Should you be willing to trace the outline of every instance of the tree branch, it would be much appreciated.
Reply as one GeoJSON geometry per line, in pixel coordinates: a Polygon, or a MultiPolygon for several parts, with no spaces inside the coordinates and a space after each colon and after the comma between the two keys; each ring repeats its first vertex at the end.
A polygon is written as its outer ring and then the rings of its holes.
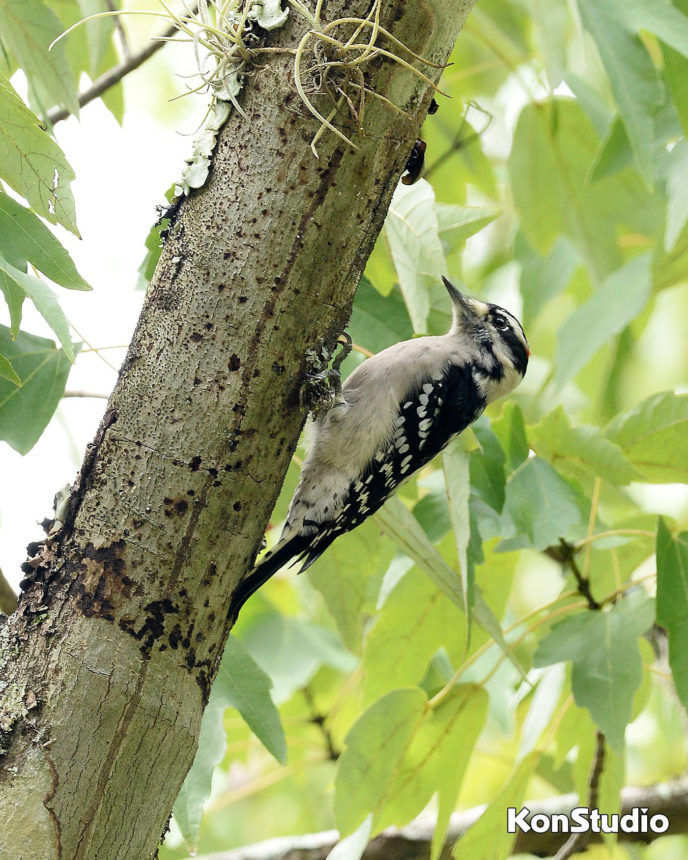
{"type": "MultiPolygon", "coordinates": [[[[176,25],[171,25],[157,36],[152,38],[139,52],[131,53],[118,65],[113,67],[98,78],[85,90],[77,96],[80,108],[98,98],[106,91],[117,84],[127,75],[138,68],[166,44],[165,39],[174,35],[177,31],[176,25]]],[[[47,120],[53,126],[70,116],[70,112],[64,108],[54,108],[47,113],[47,120]]],[[[197,7],[195,3],[191,8],[194,12],[197,7]]]]}
{"type": "MultiPolygon", "coordinates": [[[[339,840],[338,831],[327,831],[305,836],[278,838],[231,851],[195,856],[194,860],[324,860],[339,840]]],[[[667,816],[670,821],[669,835],[688,833],[688,777],[678,780],[645,787],[625,787],[622,793],[622,814],[628,814],[633,808],[647,808],[648,817],[659,814],[667,816]]],[[[433,819],[422,816],[403,829],[386,829],[370,842],[363,855],[364,860],[428,860],[435,823],[433,819]]],[[[531,832],[519,833],[514,846],[514,853],[532,854],[543,857],[550,856],[560,848],[566,839],[566,834],[531,832]]],[[[486,807],[482,806],[452,815],[445,846],[440,860],[451,860],[451,847],[478,819],[486,807]]],[[[578,804],[578,797],[572,794],[524,804],[530,811],[529,819],[535,814],[569,814],[578,804]]],[[[627,842],[650,842],[661,834],[639,834],[619,833],[619,840],[627,842]]],[[[591,842],[601,842],[600,834],[592,834],[591,842]]],[[[506,810],[504,821],[506,827],[506,810]]]]}
{"type": "MultiPolygon", "coordinates": [[[[311,22],[293,7],[284,27],[272,32],[260,72],[248,77],[240,97],[243,114],[234,110],[218,135],[206,184],[186,198],[166,239],[131,344],[103,418],[55,529],[31,557],[19,606],[0,631],[0,815],[0,855],[86,859],[153,858],[174,801],[195,753],[201,717],[230,627],[227,614],[234,590],[253,562],[306,416],[298,395],[315,346],[332,347],[348,321],[354,293],[433,94],[433,88],[403,65],[377,55],[367,69],[368,83],[383,97],[368,101],[363,134],[343,115],[334,120],[356,142],[355,149],[329,132],[319,138],[317,159],[309,146],[321,125],[305,109],[294,83],[293,47],[310,38],[311,22]]],[[[474,0],[384,0],[380,26],[434,64],[444,64],[474,0]]],[[[323,7],[329,20],[367,16],[370,0],[329,0],[323,7]]],[[[329,98],[309,91],[309,96],[329,116],[329,98]]],[[[418,65],[437,78],[439,67],[418,65]]]]}

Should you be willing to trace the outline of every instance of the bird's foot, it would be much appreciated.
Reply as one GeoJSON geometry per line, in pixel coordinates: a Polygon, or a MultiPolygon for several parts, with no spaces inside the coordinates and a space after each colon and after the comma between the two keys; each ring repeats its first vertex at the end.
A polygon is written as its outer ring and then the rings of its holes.
{"type": "Polygon", "coordinates": [[[352,350],[352,341],[349,333],[343,332],[338,340],[339,350],[329,369],[327,365],[332,355],[324,344],[320,344],[318,349],[314,348],[307,351],[307,358],[311,371],[306,373],[300,392],[301,402],[315,415],[326,412],[333,407],[341,395],[342,386],[340,368],[343,361],[352,350]]]}

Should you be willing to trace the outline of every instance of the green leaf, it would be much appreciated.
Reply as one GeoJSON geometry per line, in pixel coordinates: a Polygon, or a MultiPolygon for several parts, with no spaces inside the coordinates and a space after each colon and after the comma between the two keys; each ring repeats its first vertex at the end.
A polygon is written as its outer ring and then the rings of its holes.
{"type": "Polygon", "coordinates": [[[328,551],[325,557],[315,563],[309,572],[309,581],[323,596],[328,610],[335,620],[345,645],[353,652],[359,652],[365,618],[363,608],[367,601],[373,600],[383,574],[387,568],[395,549],[391,542],[381,540],[379,527],[369,520],[352,532],[339,538],[328,551]]]}
{"type": "Polygon", "coordinates": [[[21,385],[21,380],[8,360],[0,353],[0,377],[11,382],[16,385],[21,385]]]}
{"type": "Polygon", "coordinates": [[[595,132],[579,106],[572,102],[556,100],[550,103],[528,105],[521,113],[515,131],[509,163],[512,190],[521,221],[521,227],[535,249],[543,256],[547,255],[562,231],[571,237],[595,279],[603,277],[617,266],[620,258],[616,246],[613,225],[602,213],[602,202],[599,197],[600,184],[588,186],[587,175],[598,145],[595,132]]]}
{"type": "Polygon", "coordinates": [[[216,764],[222,759],[226,746],[226,737],[222,719],[224,708],[211,707],[210,702],[205,710],[201,724],[196,755],[173,806],[173,814],[189,850],[194,854],[199,840],[203,806],[210,793],[212,772],[216,764]]]}
{"type": "MultiPolygon", "coordinates": [[[[108,52],[114,28],[114,19],[110,17],[87,21],[85,25],[89,52],[89,73],[91,78],[95,79],[101,70],[103,62],[108,52]]],[[[106,11],[110,8],[105,0],[78,0],[79,9],[83,18],[88,17],[106,11]]]]}
{"type": "Polygon", "coordinates": [[[453,205],[436,202],[433,207],[437,221],[439,235],[444,245],[446,254],[456,250],[471,236],[478,232],[494,220],[501,214],[499,210],[493,208],[478,206],[453,205]]]}
{"type": "Polygon", "coordinates": [[[507,782],[477,821],[455,845],[452,856],[461,860],[465,858],[490,858],[490,860],[505,860],[510,855],[516,835],[508,833],[505,826],[505,809],[512,807],[520,810],[529,780],[538,763],[540,756],[540,752],[534,752],[524,757],[507,782]]]}
{"type": "Polygon", "coordinates": [[[224,728],[224,714],[227,708],[235,708],[270,753],[283,765],[287,759],[286,743],[279,716],[270,696],[271,680],[259,667],[239,640],[229,635],[217,676],[213,684],[210,697],[202,719],[197,754],[173,808],[173,812],[187,845],[195,852],[199,836],[203,805],[209,795],[213,769],[223,758],[226,748],[226,734],[224,728]]]}
{"type": "Polygon", "coordinates": [[[568,317],[558,333],[555,355],[555,382],[560,387],[574,376],[610,338],[620,333],[643,309],[649,300],[652,285],[651,272],[651,255],[647,253],[636,257],[609,276],[589,300],[579,307],[568,317]]]}
{"type": "Polygon", "coordinates": [[[369,703],[396,688],[418,684],[422,678],[432,657],[443,646],[453,660],[460,660],[466,645],[466,622],[454,603],[445,597],[424,573],[412,567],[392,590],[366,636],[362,662],[364,677],[364,702],[369,703]]]}
{"type": "Polygon", "coordinates": [[[473,430],[480,447],[479,450],[473,451],[470,458],[470,479],[472,492],[497,513],[501,513],[505,498],[505,454],[496,436],[487,424],[484,416],[479,422],[473,425],[473,430]]]}
{"type": "Polygon", "coordinates": [[[286,743],[278,712],[270,696],[272,682],[250,655],[242,642],[230,635],[227,641],[217,676],[213,684],[210,701],[224,708],[232,707],[237,710],[255,735],[280,764],[284,764],[287,756],[286,743]]]}
{"type": "Polygon", "coordinates": [[[38,278],[27,274],[15,268],[0,255],[0,269],[34,304],[37,310],[56,334],[69,360],[73,362],[75,357],[74,349],[69,332],[69,324],[50,288],[38,278]]]}
{"type": "Polygon", "coordinates": [[[413,330],[403,298],[397,288],[384,297],[375,289],[368,279],[363,276],[356,292],[350,323],[347,329],[355,343],[373,352],[378,352],[398,342],[412,337],[413,330]]]}
{"type": "Polygon", "coordinates": [[[360,825],[371,810],[376,820],[387,789],[400,765],[413,736],[419,729],[427,708],[427,700],[424,691],[416,687],[396,690],[376,702],[361,715],[346,736],[344,750],[338,761],[335,783],[335,814],[338,830],[344,835],[351,833],[360,825]]]}
{"type": "Polygon", "coordinates": [[[0,31],[26,75],[34,93],[39,99],[44,114],[52,105],[58,105],[77,115],[79,111],[77,92],[65,54],[63,44],[59,43],[49,50],[50,43],[65,29],[53,11],[40,0],[0,0],[0,31]]]}
{"type": "Polygon", "coordinates": [[[372,812],[374,833],[392,824],[399,826],[408,822],[425,807],[434,793],[440,792],[439,831],[434,840],[433,857],[442,845],[450,814],[453,809],[469,756],[485,721],[487,710],[487,695],[482,689],[469,685],[456,686],[447,697],[434,708],[430,706],[423,691],[417,688],[395,690],[379,700],[360,716],[346,737],[344,750],[339,760],[335,782],[335,814],[340,833],[351,833],[372,812]]]}
{"type": "Polygon", "coordinates": [[[521,265],[520,291],[523,299],[523,323],[527,328],[546,304],[564,291],[567,287],[580,261],[577,251],[569,239],[562,236],[556,240],[544,258],[535,252],[528,244],[523,235],[518,233],[515,246],[517,258],[521,265]]]}
{"type": "MultiPolygon", "coordinates": [[[[665,46],[663,50],[664,66],[664,76],[683,129],[684,135],[688,133],[688,88],[684,85],[688,74],[688,60],[680,52],[665,46]]],[[[688,0],[674,0],[674,6],[685,16],[688,12],[688,0]]]]}
{"type": "Polygon", "coordinates": [[[322,665],[330,666],[343,672],[351,672],[358,664],[357,659],[344,648],[336,633],[319,625],[273,612],[265,612],[258,615],[248,627],[242,630],[242,640],[253,658],[273,681],[273,700],[278,703],[288,700],[295,691],[305,686],[322,665]]]}
{"type": "Polygon", "coordinates": [[[9,309],[10,319],[10,329],[12,337],[16,337],[21,322],[22,312],[22,307],[25,296],[24,291],[19,288],[14,281],[0,270],[0,290],[3,294],[9,309]]]}
{"type": "Polygon", "coordinates": [[[551,631],[540,643],[533,657],[534,666],[544,666],[569,660],[572,664],[572,691],[578,705],[587,708],[613,749],[620,753],[623,747],[625,729],[631,716],[633,696],[641,681],[642,663],[637,638],[648,629],[654,618],[654,602],[642,594],[633,594],[614,604],[609,611],[586,611],[569,617],[554,626],[551,631]]]}
{"type": "Polygon", "coordinates": [[[688,532],[684,532],[674,539],[661,516],[658,523],[656,555],[657,561],[657,622],[667,628],[669,643],[669,661],[678,695],[684,707],[688,708],[688,532]]]}
{"type": "Polygon", "coordinates": [[[673,250],[683,229],[688,221],[688,142],[681,140],[674,147],[668,157],[667,190],[667,212],[664,245],[666,251],[673,250]]]}
{"type": "MultiPolygon", "coordinates": [[[[411,558],[427,574],[437,587],[465,612],[465,608],[459,575],[447,564],[434,546],[428,539],[420,525],[397,497],[392,497],[374,516],[383,529],[395,542],[398,547],[411,558]]],[[[523,670],[504,640],[499,623],[477,587],[474,591],[474,603],[472,607],[472,617],[485,631],[489,633],[507,657],[523,676],[523,670]]]]}
{"type": "Polygon", "coordinates": [[[34,445],[47,425],[62,397],[71,366],[62,349],[58,349],[53,341],[38,337],[22,332],[13,340],[9,329],[0,325],[0,354],[10,361],[22,384],[18,387],[14,382],[0,380],[0,437],[21,454],[26,454],[34,445]]]}
{"type": "MultiPolygon", "coordinates": [[[[437,543],[451,530],[452,526],[448,508],[446,490],[441,471],[434,471],[429,478],[442,486],[433,486],[413,507],[412,512],[415,519],[420,523],[428,538],[433,543],[437,543]],[[436,481],[436,476],[440,477],[440,481],[436,481]]],[[[430,482],[424,480],[424,484],[430,482]]]]}
{"type": "Polygon", "coordinates": [[[673,5],[665,0],[627,0],[623,3],[615,3],[611,0],[603,0],[606,4],[629,31],[638,32],[644,30],[654,33],[657,37],[683,55],[688,57],[688,18],[685,13],[674,6],[681,6],[680,2],[673,5]]]}
{"type": "Polygon", "coordinates": [[[548,103],[530,104],[522,111],[515,130],[509,166],[514,201],[521,219],[521,228],[539,255],[546,256],[562,232],[572,239],[594,282],[599,282],[619,266],[622,260],[617,242],[617,234],[622,227],[649,236],[654,235],[663,217],[663,207],[658,195],[650,195],[635,172],[628,169],[590,184],[589,173],[599,148],[599,138],[579,104],[567,99],[555,99],[548,103]]]}
{"type": "Polygon", "coordinates": [[[48,278],[66,288],[86,291],[91,289],[87,282],[80,276],[68,252],[51,232],[36,215],[4,193],[0,192],[0,253],[16,268],[22,268],[28,261],[48,278]]]}
{"type": "Polygon", "coordinates": [[[74,202],[69,185],[75,175],[59,147],[40,127],[39,120],[22,102],[7,79],[0,72],[0,177],[25,198],[37,213],[52,223],[59,223],[78,236],[75,218],[74,202]]]}
{"type": "MultiPolygon", "coordinates": [[[[470,486],[470,456],[463,446],[462,439],[457,439],[442,455],[442,467],[444,472],[447,497],[455,544],[464,602],[469,608],[472,603],[473,577],[468,565],[467,552],[471,534],[469,506],[470,486]]],[[[467,615],[467,621],[470,630],[470,611],[467,615]]]]}
{"type": "Polygon", "coordinates": [[[653,158],[654,136],[653,116],[661,102],[662,92],[658,76],[645,47],[629,26],[628,15],[623,13],[621,4],[613,0],[578,0],[583,24],[595,40],[633,149],[636,165],[650,188],[654,180],[653,158]]]}
{"type": "Polygon", "coordinates": [[[618,445],[631,463],[644,477],[646,481],[658,483],[688,482],[688,448],[686,441],[688,430],[688,395],[676,395],[668,391],[654,395],[617,415],[604,432],[605,437],[618,445]]]}
{"type": "Polygon", "coordinates": [[[572,489],[547,462],[537,457],[527,459],[511,476],[507,482],[506,497],[503,512],[503,540],[498,549],[504,551],[530,546],[541,551],[565,536],[570,528],[581,521],[581,513],[572,489]]]}
{"type": "Polygon", "coordinates": [[[146,290],[149,284],[159,260],[162,248],[162,243],[160,232],[163,228],[162,224],[156,222],[150,229],[146,237],[144,244],[146,249],[146,253],[138,269],[138,277],[136,285],[136,290],[146,290]]]}
{"type": "Polygon", "coordinates": [[[506,458],[506,467],[508,471],[513,471],[529,457],[529,448],[526,435],[523,414],[518,404],[509,400],[504,406],[501,415],[490,423],[491,429],[500,443],[506,458]]]}
{"type": "Polygon", "coordinates": [[[564,473],[578,479],[583,475],[602,478],[620,486],[627,484],[640,476],[625,457],[619,446],[602,436],[598,428],[588,425],[580,425],[573,427],[563,407],[559,407],[541,419],[539,423],[530,429],[531,444],[540,456],[546,459],[564,473]]]}
{"type": "Polygon", "coordinates": [[[392,539],[401,550],[420,566],[440,590],[465,612],[465,607],[460,577],[444,560],[427,537],[421,525],[397,497],[391,497],[374,516],[382,528],[392,539]]]}
{"type": "Polygon", "coordinates": [[[435,204],[434,193],[431,186],[423,179],[410,186],[400,184],[396,190],[385,223],[385,232],[402,292],[416,333],[425,333],[430,306],[428,291],[431,286],[440,282],[442,275],[446,274],[446,265],[441,241],[439,235],[439,227],[434,208],[435,204]]]}
{"type": "Polygon", "coordinates": [[[608,130],[590,171],[590,179],[592,183],[614,174],[632,164],[634,155],[629,138],[621,117],[615,117],[608,130]]]}

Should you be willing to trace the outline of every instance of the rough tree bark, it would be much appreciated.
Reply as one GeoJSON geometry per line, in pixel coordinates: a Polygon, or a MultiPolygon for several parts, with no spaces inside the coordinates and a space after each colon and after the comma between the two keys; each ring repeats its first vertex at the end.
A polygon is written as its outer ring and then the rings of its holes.
{"type": "MultiPolygon", "coordinates": [[[[302,107],[294,88],[290,56],[273,54],[262,71],[250,79],[241,99],[248,121],[234,113],[220,134],[209,182],[187,201],[165,246],[117,384],[74,487],[61,531],[35,555],[33,580],[2,632],[0,728],[4,756],[0,773],[0,852],[14,858],[141,858],[153,856],[176,795],[194,755],[201,715],[229,627],[227,609],[233,588],[252,563],[304,419],[297,395],[306,351],[322,338],[331,346],[347,321],[353,294],[432,95],[424,84],[398,65],[382,63],[374,69],[375,88],[411,113],[408,120],[379,100],[370,100],[358,152],[328,133],[320,141],[318,161],[309,148],[317,125],[302,107]]],[[[437,62],[445,61],[474,0],[385,0],[382,23],[411,48],[437,62]]],[[[367,15],[370,0],[325,0],[324,19],[367,15]]],[[[271,44],[295,45],[308,26],[293,13],[271,44]]]]}

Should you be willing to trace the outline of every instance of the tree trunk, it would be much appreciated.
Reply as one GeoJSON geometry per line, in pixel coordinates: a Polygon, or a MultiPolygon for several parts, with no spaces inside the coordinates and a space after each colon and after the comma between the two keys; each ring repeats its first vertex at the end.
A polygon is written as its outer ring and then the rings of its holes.
{"type": "MultiPolygon", "coordinates": [[[[251,566],[305,417],[298,395],[307,348],[334,341],[346,323],[355,289],[432,95],[428,87],[399,65],[384,61],[372,70],[376,90],[408,110],[409,120],[379,99],[370,99],[356,151],[328,132],[319,141],[319,160],[309,148],[318,124],[304,108],[294,88],[291,54],[271,54],[260,72],[248,78],[241,100],[247,121],[234,111],[219,137],[208,182],[187,200],[162,252],[133,340],[94,442],[90,445],[59,530],[34,557],[32,580],[2,632],[0,667],[0,738],[5,755],[0,770],[0,852],[14,858],[141,858],[154,856],[174,800],[195,753],[200,719],[230,625],[227,610],[234,586],[251,566]]],[[[383,24],[407,45],[435,62],[444,63],[474,0],[390,0],[383,4],[383,24]]],[[[323,6],[324,20],[368,14],[369,0],[331,0],[323,6]]],[[[287,26],[272,33],[270,44],[295,46],[308,27],[292,8],[287,26]]]]}

